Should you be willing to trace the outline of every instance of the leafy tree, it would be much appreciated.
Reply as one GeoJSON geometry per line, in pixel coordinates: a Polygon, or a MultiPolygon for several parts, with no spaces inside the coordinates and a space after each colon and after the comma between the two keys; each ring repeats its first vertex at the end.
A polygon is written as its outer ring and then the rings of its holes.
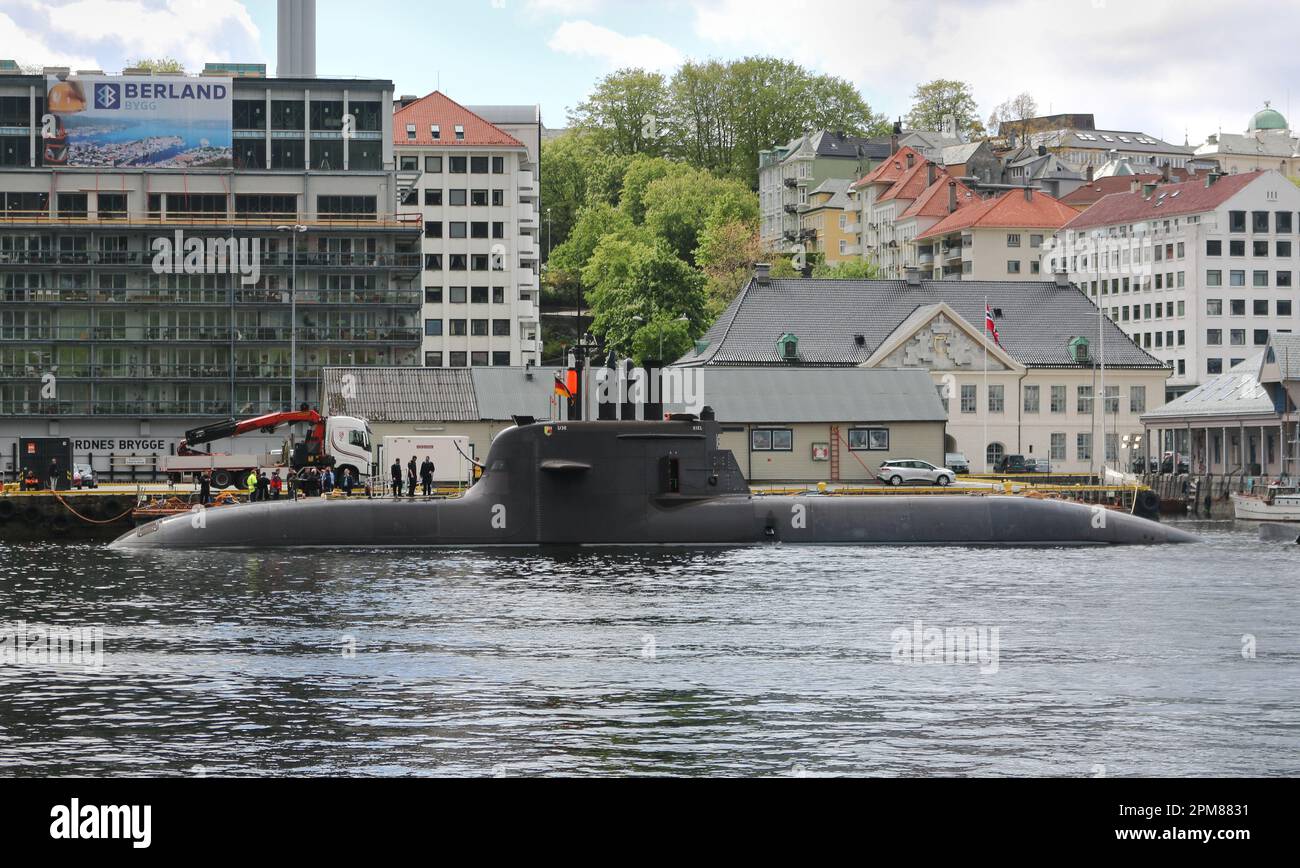
{"type": "Polygon", "coordinates": [[[723,313],[752,275],[753,266],[759,257],[761,250],[757,221],[723,220],[718,212],[710,218],[700,236],[695,258],[706,278],[707,307],[710,321],[723,313]]]}
{"type": "Polygon", "coordinates": [[[569,113],[569,125],[590,134],[600,150],[607,153],[625,156],[636,154],[660,155],[663,151],[661,129],[667,118],[668,90],[663,74],[638,69],[622,69],[603,77],[589,97],[569,113]]]}
{"type": "Polygon", "coordinates": [[[918,84],[913,95],[913,103],[906,117],[908,128],[919,130],[944,130],[949,123],[958,134],[969,132],[973,124],[978,123],[977,106],[968,84],[957,80],[938,79],[922,84],[918,84]]]}
{"type": "Polygon", "coordinates": [[[648,189],[655,181],[672,176],[691,176],[695,174],[689,166],[662,158],[636,157],[629,162],[623,177],[622,189],[618,204],[621,211],[637,224],[643,223],[645,218],[645,196],[648,189]]]}
{"type": "Polygon", "coordinates": [[[635,331],[632,337],[632,358],[639,365],[649,361],[672,362],[686,354],[694,345],[690,323],[679,318],[672,318],[666,313],[661,313],[635,331]]]}
{"type": "Polygon", "coordinates": [[[864,280],[874,280],[879,278],[879,267],[873,260],[849,260],[834,264],[820,262],[814,266],[812,277],[816,279],[864,280]]]}
{"type": "Polygon", "coordinates": [[[705,304],[702,274],[677,258],[666,246],[612,235],[602,239],[583,273],[583,282],[592,288],[589,295],[593,316],[592,333],[604,336],[607,347],[621,354],[632,353],[634,336],[645,324],[655,322],[657,316],[672,319],[685,316],[689,324],[688,333],[699,333],[705,327],[705,304]]]}
{"type": "Polygon", "coordinates": [[[566,241],[578,217],[578,213],[587,201],[588,175],[590,165],[595,154],[590,142],[577,132],[570,132],[542,143],[541,200],[546,208],[541,217],[542,240],[550,247],[543,250],[544,256],[566,241]]]}
{"type": "Polygon", "coordinates": [[[131,67],[147,69],[154,73],[167,74],[185,74],[185,68],[181,62],[171,57],[162,57],[158,58],[141,58],[133,61],[128,65],[131,67]]]}
{"type": "Polygon", "coordinates": [[[743,183],[718,179],[703,170],[665,177],[651,183],[645,194],[645,226],[672,249],[681,260],[694,264],[700,235],[710,218],[716,213],[720,222],[739,220],[757,221],[758,215],[757,198],[743,183]]]}

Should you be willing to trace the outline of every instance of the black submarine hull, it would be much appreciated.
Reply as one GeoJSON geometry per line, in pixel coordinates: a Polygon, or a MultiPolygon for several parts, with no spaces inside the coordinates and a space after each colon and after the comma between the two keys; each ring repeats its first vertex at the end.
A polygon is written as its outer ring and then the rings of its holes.
{"type": "Polygon", "coordinates": [[[919,495],[758,497],[751,495],[731,452],[719,448],[716,422],[678,421],[661,423],[571,423],[567,425],[532,425],[504,431],[490,449],[483,478],[460,499],[426,501],[367,499],[272,502],[197,511],[140,526],[111,544],[114,549],[207,549],[303,547],[452,547],[625,545],[738,546],[777,543],[799,545],[845,545],[1074,546],[1195,542],[1195,536],[1134,515],[1075,503],[1002,496],[919,495]]]}

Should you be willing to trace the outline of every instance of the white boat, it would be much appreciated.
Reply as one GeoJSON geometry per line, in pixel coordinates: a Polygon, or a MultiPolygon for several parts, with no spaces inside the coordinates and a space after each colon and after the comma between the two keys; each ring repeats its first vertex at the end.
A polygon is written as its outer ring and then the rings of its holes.
{"type": "Polygon", "coordinates": [[[1235,515],[1238,520],[1295,522],[1300,522],[1300,492],[1294,487],[1270,486],[1263,495],[1253,495],[1235,494],[1231,495],[1234,506],[1235,515]]]}

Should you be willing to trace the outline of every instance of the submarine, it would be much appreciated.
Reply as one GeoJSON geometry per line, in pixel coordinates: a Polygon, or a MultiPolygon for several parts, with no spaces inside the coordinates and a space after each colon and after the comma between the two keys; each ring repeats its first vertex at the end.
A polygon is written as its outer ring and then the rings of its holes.
{"type": "Polygon", "coordinates": [[[250,504],[195,511],[142,525],[109,544],[115,550],[279,548],[284,547],[394,547],[681,546],[814,545],[1048,547],[1188,543],[1198,541],[1192,534],[1134,515],[1071,502],[1004,496],[757,496],[752,493],[733,454],[720,446],[721,429],[709,407],[700,416],[676,415],[664,421],[584,421],[539,423],[523,418],[496,437],[483,464],[483,475],[461,498],[445,500],[368,499],[315,499],[250,504]]]}

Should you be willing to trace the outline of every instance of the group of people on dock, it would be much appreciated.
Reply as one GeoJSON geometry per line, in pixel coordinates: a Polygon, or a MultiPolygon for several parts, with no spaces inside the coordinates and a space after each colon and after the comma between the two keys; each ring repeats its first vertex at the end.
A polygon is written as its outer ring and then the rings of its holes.
{"type": "MultiPolygon", "coordinates": [[[[408,497],[412,498],[416,496],[417,478],[421,487],[423,496],[427,498],[433,495],[435,464],[427,455],[423,462],[417,466],[414,456],[409,460],[406,466],[405,486],[408,497]]],[[[402,497],[403,489],[403,475],[400,460],[395,459],[390,469],[393,495],[396,499],[402,497]]]]}

